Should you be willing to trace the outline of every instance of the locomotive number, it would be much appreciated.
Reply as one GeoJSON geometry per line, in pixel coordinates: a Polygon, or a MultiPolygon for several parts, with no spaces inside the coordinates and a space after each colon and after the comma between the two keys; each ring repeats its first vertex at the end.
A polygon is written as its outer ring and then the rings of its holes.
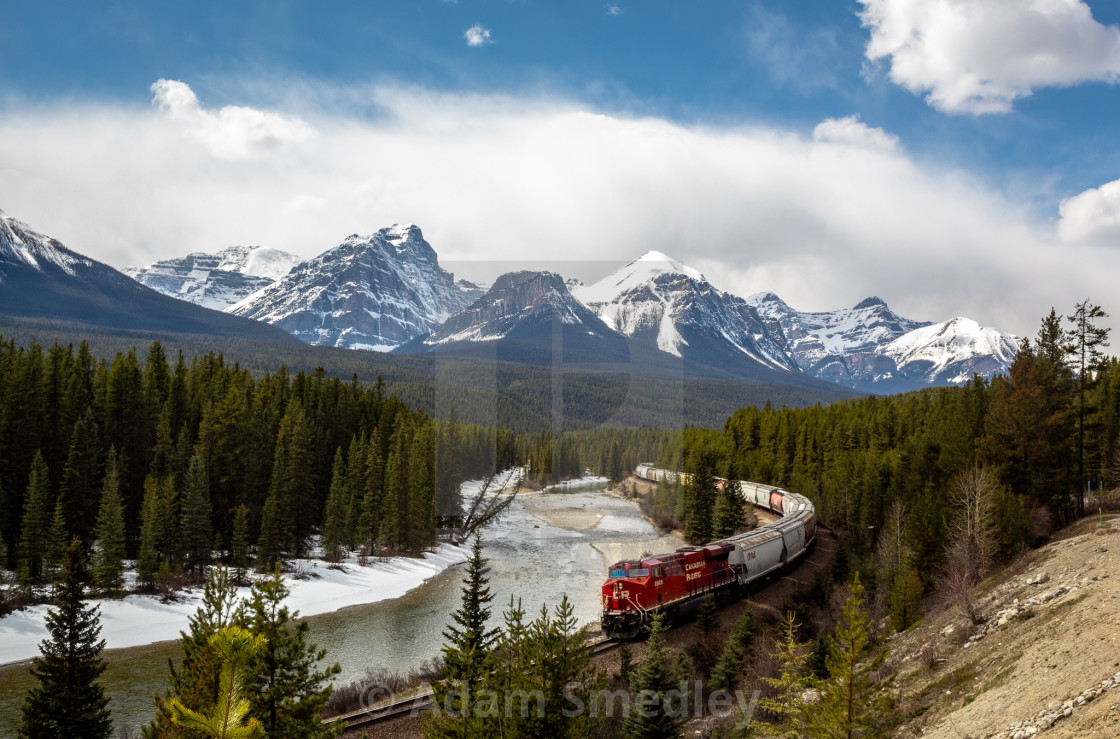
{"type": "Polygon", "coordinates": [[[663,580],[657,580],[653,583],[653,587],[658,588],[662,587],[663,584],[663,580]]]}

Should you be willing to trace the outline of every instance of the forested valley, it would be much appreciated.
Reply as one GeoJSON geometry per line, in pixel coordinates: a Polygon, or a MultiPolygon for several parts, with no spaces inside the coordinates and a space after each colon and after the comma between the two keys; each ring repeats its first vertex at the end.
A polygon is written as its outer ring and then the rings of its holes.
{"type": "Polygon", "coordinates": [[[123,559],[137,559],[137,586],[148,591],[199,581],[212,556],[242,569],[255,563],[266,570],[283,558],[308,555],[312,534],[320,534],[327,558],[347,549],[368,555],[420,553],[435,543],[437,527],[458,515],[458,482],[513,464],[514,439],[505,432],[447,419],[434,420],[386,394],[383,382],[345,382],[322,372],[289,374],[283,367],[257,377],[217,354],[168,358],[159,342],[152,343],[142,360],[133,349],[106,360],[94,356],[86,345],[21,345],[0,340],[0,553],[18,577],[18,588],[7,590],[7,608],[42,598],[58,576],[70,537],[77,537],[94,556],[95,589],[110,596],[123,593],[123,559]]]}

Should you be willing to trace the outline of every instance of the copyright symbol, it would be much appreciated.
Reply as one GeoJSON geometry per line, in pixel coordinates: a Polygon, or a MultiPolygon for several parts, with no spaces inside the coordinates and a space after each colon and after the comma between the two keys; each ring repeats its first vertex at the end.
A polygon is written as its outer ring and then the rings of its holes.
{"type": "Polygon", "coordinates": [[[379,683],[374,683],[364,687],[360,695],[360,704],[363,709],[370,709],[388,701],[393,697],[393,691],[386,686],[379,683]]]}

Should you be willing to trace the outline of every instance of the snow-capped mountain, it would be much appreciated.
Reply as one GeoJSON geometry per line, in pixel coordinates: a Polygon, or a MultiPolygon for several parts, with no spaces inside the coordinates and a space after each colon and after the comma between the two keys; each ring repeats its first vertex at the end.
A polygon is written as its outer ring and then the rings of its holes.
{"type": "Polygon", "coordinates": [[[294,267],[286,276],[227,309],[231,313],[272,323],[311,344],[386,351],[417,337],[425,336],[476,298],[480,289],[469,283],[456,284],[453,275],[439,266],[436,254],[415,225],[395,225],[368,236],[350,235],[338,246],[294,267]]]}
{"type": "Polygon", "coordinates": [[[1006,371],[1015,353],[1018,338],[994,329],[981,327],[968,318],[957,318],[938,324],[907,319],[895,313],[878,297],[870,297],[851,308],[827,312],[801,312],[792,308],[773,293],[759,293],[746,299],[773,328],[783,333],[793,356],[802,370],[818,378],[872,392],[903,391],[927,386],[963,383],[975,373],[988,377],[1006,371]]]}
{"type": "Polygon", "coordinates": [[[0,314],[57,320],[111,328],[227,336],[272,341],[290,342],[293,338],[273,327],[207,309],[167,297],[139,283],[110,267],[71,250],[55,239],[44,235],[0,211],[0,314]]]}
{"type": "Polygon", "coordinates": [[[884,377],[892,377],[895,369],[892,361],[884,361],[880,350],[892,341],[916,329],[930,324],[904,318],[891,311],[885,302],[876,297],[867,298],[851,308],[825,312],[801,312],[792,308],[773,293],[758,293],[746,299],[773,331],[782,333],[794,359],[803,371],[816,377],[852,387],[864,387],[884,377]]]}
{"type": "Polygon", "coordinates": [[[963,383],[976,374],[988,377],[1006,370],[1018,349],[1019,337],[988,327],[983,327],[969,318],[957,317],[945,322],[918,328],[894,340],[880,350],[882,356],[893,361],[898,376],[920,383],[935,385],[963,383]]]}
{"type": "Polygon", "coordinates": [[[429,336],[420,338],[397,349],[402,353],[429,351],[468,353],[493,352],[497,359],[537,363],[571,363],[625,361],[629,356],[624,338],[607,326],[569,292],[563,277],[552,272],[520,271],[501,275],[486,293],[444,323],[429,336]]]}
{"type": "Polygon", "coordinates": [[[800,373],[781,333],[771,331],[752,306],[740,297],[715,289],[701,273],[659,252],[652,250],[592,285],[577,287],[573,293],[609,326],[636,341],[654,346],[661,351],[681,358],[690,364],[718,367],[731,374],[746,377],[755,369],[800,373]]]}
{"type": "Polygon", "coordinates": [[[163,260],[141,268],[129,267],[123,271],[138,281],[164,294],[217,310],[223,310],[280,279],[302,261],[298,256],[276,249],[260,246],[232,246],[213,254],[196,252],[181,258],[163,260]]]}

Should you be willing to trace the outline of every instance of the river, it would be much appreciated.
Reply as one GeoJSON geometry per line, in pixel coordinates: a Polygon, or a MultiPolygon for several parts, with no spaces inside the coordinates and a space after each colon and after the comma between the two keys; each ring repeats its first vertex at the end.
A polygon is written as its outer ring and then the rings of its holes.
{"type": "MultiPolygon", "coordinates": [[[[599,611],[599,590],[609,564],[619,558],[673,549],[681,543],[670,539],[656,540],[657,533],[632,504],[609,494],[599,484],[588,489],[520,495],[501,520],[484,531],[484,554],[490,565],[490,587],[495,596],[491,623],[498,625],[511,595],[518,599],[531,619],[545,603],[552,608],[566,591],[580,623],[596,623],[599,611]]],[[[388,668],[404,672],[439,654],[449,616],[460,605],[460,584],[463,568],[460,564],[440,573],[402,597],[309,617],[312,639],[343,667],[337,681],[344,683],[360,677],[369,669],[388,668]]],[[[152,695],[167,684],[167,659],[179,657],[178,642],[164,642],[148,646],[106,651],[109,667],[103,678],[117,725],[136,727],[152,715],[152,695]]],[[[23,666],[0,668],[0,737],[14,737],[24,693],[34,683],[23,666]]]]}

